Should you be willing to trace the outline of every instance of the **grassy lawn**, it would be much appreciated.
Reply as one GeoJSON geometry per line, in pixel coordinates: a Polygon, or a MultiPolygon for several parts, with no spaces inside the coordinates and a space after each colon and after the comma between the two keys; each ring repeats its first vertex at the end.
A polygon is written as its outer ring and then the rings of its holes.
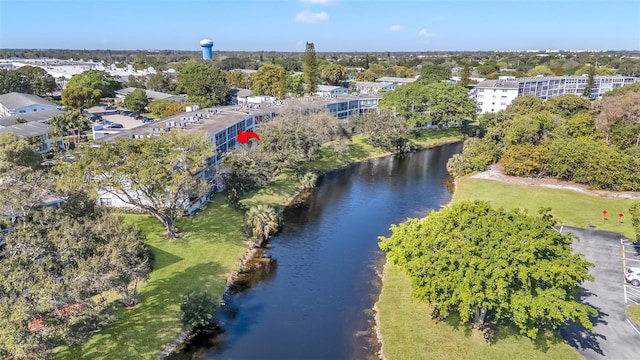
{"type": "Polygon", "coordinates": [[[485,360],[490,359],[581,359],[581,356],[561,339],[550,335],[533,341],[516,333],[513,329],[505,329],[498,332],[495,343],[490,345],[483,339],[482,335],[472,329],[470,325],[453,325],[452,321],[439,322],[431,319],[429,305],[411,301],[410,296],[411,288],[409,278],[396,265],[386,264],[384,272],[384,281],[378,306],[381,332],[384,344],[383,352],[388,360],[403,360],[426,359],[432,360],[467,359],[485,360]]]}
{"type": "Polygon", "coordinates": [[[416,146],[421,147],[430,147],[452,142],[458,141],[462,139],[462,133],[460,129],[452,128],[447,129],[437,130],[426,130],[412,131],[410,138],[411,142],[416,146]]]}
{"type": "Polygon", "coordinates": [[[57,359],[154,359],[157,355],[181,330],[179,304],[182,295],[197,289],[207,289],[218,297],[222,295],[227,275],[238,267],[238,262],[246,247],[241,230],[242,215],[226,204],[223,196],[217,196],[205,210],[192,217],[179,220],[178,228],[186,234],[185,238],[170,242],[164,237],[165,230],[157,220],[148,216],[136,215],[127,215],[126,220],[139,226],[147,236],[147,244],[151,247],[154,257],[154,269],[148,282],[140,286],[141,304],[133,309],[120,309],[116,315],[117,321],[103,331],[95,335],[85,345],[62,349],[57,355],[57,359]]]}
{"type": "Polygon", "coordinates": [[[637,324],[640,325],[640,305],[632,305],[628,307],[627,312],[627,316],[633,321],[637,324]]]}
{"type": "Polygon", "coordinates": [[[583,228],[590,224],[601,230],[606,230],[620,233],[631,239],[634,235],[628,210],[634,200],[622,199],[615,199],[593,196],[573,191],[547,188],[538,186],[532,186],[509,184],[496,181],[464,177],[459,179],[452,202],[464,199],[489,201],[492,205],[507,208],[519,208],[528,210],[530,214],[535,214],[540,207],[550,207],[552,213],[561,224],[583,228]],[[607,222],[603,221],[601,212],[605,208],[608,212],[607,222]],[[625,216],[621,224],[617,222],[617,215],[621,211],[625,216]]]}

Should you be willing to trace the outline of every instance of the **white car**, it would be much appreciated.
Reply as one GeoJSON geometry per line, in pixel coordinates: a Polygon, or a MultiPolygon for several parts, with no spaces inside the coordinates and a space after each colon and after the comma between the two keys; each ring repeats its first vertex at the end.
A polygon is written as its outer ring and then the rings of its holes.
{"type": "Polygon", "coordinates": [[[634,286],[640,286],[640,267],[629,267],[625,268],[625,275],[626,281],[630,283],[634,286]]]}

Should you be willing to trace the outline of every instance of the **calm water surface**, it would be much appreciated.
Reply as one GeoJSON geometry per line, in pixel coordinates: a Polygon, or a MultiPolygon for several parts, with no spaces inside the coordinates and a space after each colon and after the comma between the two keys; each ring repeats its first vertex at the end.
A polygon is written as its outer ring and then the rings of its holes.
{"type": "Polygon", "coordinates": [[[379,293],[379,279],[377,275],[384,258],[377,245],[379,235],[389,235],[389,224],[401,222],[408,217],[420,217],[448,202],[451,196],[445,185],[447,177],[446,162],[452,155],[461,151],[462,145],[458,143],[423,151],[400,157],[390,157],[371,160],[322,177],[317,187],[303,205],[286,213],[283,231],[271,240],[271,248],[267,253],[278,261],[267,276],[256,286],[244,293],[227,297],[217,317],[225,330],[225,334],[191,352],[193,359],[374,359],[378,344],[371,333],[372,321],[371,309],[379,293]]]}

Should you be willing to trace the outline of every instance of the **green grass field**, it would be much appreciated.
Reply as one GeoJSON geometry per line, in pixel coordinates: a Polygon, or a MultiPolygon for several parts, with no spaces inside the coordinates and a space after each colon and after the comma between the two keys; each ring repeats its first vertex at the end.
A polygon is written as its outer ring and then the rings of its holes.
{"type": "Polygon", "coordinates": [[[179,306],[181,296],[193,290],[206,289],[218,297],[223,293],[227,275],[237,267],[239,260],[246,248],[241,231],[242,214],[227,205],[223,196],[217,196],[205,210],[192,217],[179,219],[178,229],[185,234],[184,238],[172,241],[167,240],[164,229],[156,219],[141,215],[127,215],[125,220],[135,224],[144,232],[154,257],[154,269],[147,283],[140,285],[141,304],[137,307],[132,309],[121,308],[116,315],[116,322],[94,336],[85,345],[62,349],[57,355],[57,359],[154,359],[157,355],[181,330],[179,306]]]}
{"type": "Polygon", "coordinates": [[[387,360],[424,360],[476,359],[480,360],[499,359],[525,359],[530,360],[541,359],[559,359],[566,360],[583,358],[561,339],[551,335],[538,338],[535,342],[518,334],[511,328],[502,329],[497,333],[495,344],[488,344],[479,332],[472,329],[470,325],[454,325],[453,321],[436,321],[431,319],[429,306],[423,303],[415,302],[410,299],[411,287],[410,280],[397,265],[387,264],[384,270],[384,281],[378,307],[384,354],[387,360]]]}
{"type": "MultiPolygon", "coordinates": [[[[117,311],[115,323],[95,335],[86,343],[81,346],[60,348],[55,358],[65,360],[88,359],[153,359],[181,332],[179,305],[181,297],[192,290],[208,289],[215,297],[221,297],[227,276],[238,268],[239,261],[246,248],[242,231],[243,214],[226,204],[224,195],[218,194],[205,210],[191,217],[179,219],[178,228],[185,236],[181,239],[170,241],[164,236],[165,230],[155,218],[142,215],[127,215],[126,220],[140,227],[147,237],[147,242],[154,256],[154,269],[148,282],[139,286],[141,302],[135,309],[121,309],[117,311]]],[[[389,154],[368,144],[363,136],[355,136],[349,152],[339,155],[331,151],[329,147],[323,147],[320,158],[307,165],[306,169],[320,173],[369,158],[389,154]]],[[[267,204],[284,207],[288,199],[298,190],[299,184],[294,171],[284,171],[269,184],[258,191],[248,194],[241,200],[244,205],[267,204]]],[[[456,131],[427,131],[411,134],[422,147],[460,140],[460,134],[456,131]]]]}
{"type": "Polygon", "coordinates": [[[540,207],[550,207],[553,215],[561,224],[583,228],[593,224],[597,229],[618,232],[629,238],[634,236],[628,209],[634,200],[622,199],[615,199],[593,196],[569,190],[552,189],[538,186],[533,186],[509,184],[491,180],[475,179],[465,177],[457,180],[457,185],[452,202],[464,199],[489,201],[493,206],[502,207],[506,209],[517,208],[527,210],[534,215],[540,207]],[[603,221],[602,212],[605,208],[608,212],[608,219],[603,221]],[[625,215],[619,224],[617,216],[621,212],[625,215]]]}
{"type": "Polygon", "coordinates": [[[627,316],[633,321],[637,324],[640,325],[640,305],[632,305],[628,307],[627,312],[627,316]]]}

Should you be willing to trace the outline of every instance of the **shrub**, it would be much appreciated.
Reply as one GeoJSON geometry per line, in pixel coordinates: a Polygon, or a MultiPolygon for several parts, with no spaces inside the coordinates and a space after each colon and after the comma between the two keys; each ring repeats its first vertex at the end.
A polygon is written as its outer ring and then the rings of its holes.
{"type": "Polygon", "coordinates": [[[534,176],[543,175],[547,172],[549,167],[550,155],[547,147],[543,145],[541,146],[534,146],[530,144],[524,144],[520,145],[516,145],[505,149],[499,163],[503,166],[504,174],[519,176],[534,176]]]}
{"type": "Polygon", "coordinates": [[[302,188],[303,189],[308,190],[306,189],[311,189],[315,187],[318,177],[315,173],[311,172],[307,172],[298,176],[298,181],[299,181],[302,188]]]}
{"type": "Polygon", "coordinates": [[[479,171],[483,171],[486,167],[488,165],[496,162],[500,154],[500,150],[496,144],[487,139],[469,138],[464,144],[463,153],[455,155],[447,162],[447,169],[453,177],[457,177],[479,171]]]}
{"type": "Polygon", "coordinates": [[[210,323],[214,316],[217,308],[216,300],[207,292],[203,291],[193,292],[185,296],[184,296],[180,307],[182,314],[181,321],[184,326],[201,327],[210,323]]]}

